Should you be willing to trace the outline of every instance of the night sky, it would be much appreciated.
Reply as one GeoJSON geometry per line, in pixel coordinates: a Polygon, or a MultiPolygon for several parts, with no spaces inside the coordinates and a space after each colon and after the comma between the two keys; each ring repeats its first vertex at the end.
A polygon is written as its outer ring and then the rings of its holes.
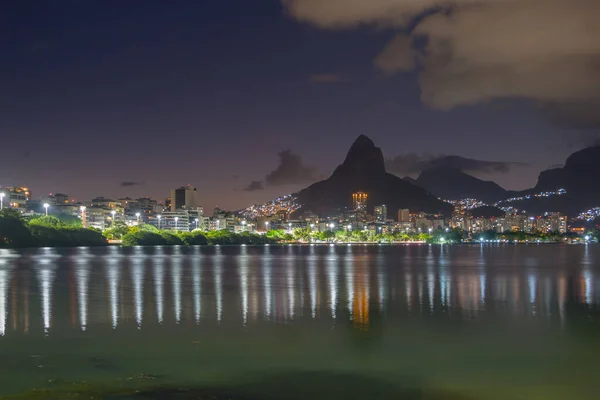
{"type": "MultiPolygon", "coordinates": [[[[539,171],[560,163],[594,137],[595,129],[581,129],[585,116],[562,118],[565,101],[577,109],[581,101],[595,101],[600,82],[565,82],[566,75],[588,79],[584,73],[557,68],[560,62],[547,56],[580,45],[574,62],[586,71],[591,60],[597,69],[600,50],[599,29],[590,27],[562,47],[519,53],[509,68],[510,78],[493,73],[494,90],[474,79],[457,83],[440,96],[438,71],[426,59],[420,67],[391,56],[382,64],[381,57],[395,39],[414,29],[422,36],[409,39],[417,50],[436,29],[428,20],[420,24],[423,9],[406,14],[405,0],[372,0],[373,10],[354,0],[339,8],[340,0],[287,0],[236,0],[26,1],[1,2],[0,9],[0,130],[1,134],[0,185],[28,185],[36,198],[48,192],[64,192],[79,200],[95,197],[150,196],[162,201],[173,187],[190,184],[197,186],[204,207],[238,208],[293,192],[331,173],[358,134],[367,134],[383,151],[386,158],[434,158],[440,155],[457,155],[473,159],[499,162],[507,168],[472,170],[473,175],[494,180],[509,190],[534,186],[539,171]],[[542,83],[562,82],[564,91],[540,91],[512,78],[522,72],[513,66],[533,66],[542,83]],[[399,18],[386,22],[391,12],[398,11],[399,18]],[[557,72],[545,74],[540,65],[557,72]],[[519,91],[504,91],[513,84],[519,91]]],[[[594,1],[547,0],[549,11],[543,15],[563,31],[598,8],[594,1]],[[583,5],[568,14],[562,9],[572,3],[583,5]]],[[[519,43],[532,40],[535,50],[546,31],[532,27],[535,36],[520,35],[519,43]]],[[[447,26],[472,26],[459,20],[464,0],[457,0],[457,19],[447,26]]],[[[542,4],[537,0],[515,1],[533,7],[515,15],[524,15],[542,4]]],[[[480,37],[467,29],[464,38],[480,37]]],[[[455,45],[467,43],[454,34],[455,45]]],[[[416,172],[396,170],[400,176],[416,172]]],[[[455,46],[453,56],[466,46],[455,46]]],[[[474,71],[472,62],[464,71],[474,71]]],[[[508,65],[505,58],[496,65],[508,65]]]]}

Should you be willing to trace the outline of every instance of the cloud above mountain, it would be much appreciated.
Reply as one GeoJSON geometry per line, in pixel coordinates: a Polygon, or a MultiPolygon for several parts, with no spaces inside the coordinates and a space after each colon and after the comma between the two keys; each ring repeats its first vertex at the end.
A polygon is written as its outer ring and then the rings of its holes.
{"type": "Polygon", "coordinates": [[[278,154],[279,160],[279,164],[276,169],[271,172],[265,177],[265,181],[268,186],[275,186],[312,183],[318,179],[317,171],[315,167],[307,166],[299,155],[288,149],[283,151],[278,154]]]}
{"type": "Polygon", "coordinates": [[[533,101],[557,121],[577,127],[600,127],[600,14],[600,1],[596,0],[316,0],[282,0],[287,11],[294,19],[326,29],[350,29],[362,26],[371,26],[379,30],[386,29],[398,33],[374,60],[376,67],[387,75],[416,69],[419,73],[422,101],[432,109],[448,110],[456,107],[477,104],[497,99],[525,99],[533,101]]]}
{"type": "Polygon", "coordinates": [[[528,166],[527,164],[518,162],[496,161],[487,161],[468,158],[457,156],[435,155],[408,153],[410,154],[400,155],[386,161],[386,169],[391,173],[402,176],[407,175],[415,175],[426,169],[433,168],[449,168],[458,169],[464,172],[471,173],[507,173],[515,168],[528,166]]]}
{"type": "Polygon", "coordinates": [[[242,190],[250,192],[255,191],[264,190],[264,185],[262,181],[251,181],[249,185],[244,189],[242,190]]]}
{"type": "Polygon", "coordinates": [[[317,172],[316,167],[306,165],[300,155],[294,153],[291,149],[286,149],[278,153],[279,163],[277,167],[265,176],[264,182],[258,180],[250,182],[248,186],[243,190],[248,191],[255,191],[264,189],[266,186],[273,187],[288,185],[310,184],[321,178],[317,172]]]}

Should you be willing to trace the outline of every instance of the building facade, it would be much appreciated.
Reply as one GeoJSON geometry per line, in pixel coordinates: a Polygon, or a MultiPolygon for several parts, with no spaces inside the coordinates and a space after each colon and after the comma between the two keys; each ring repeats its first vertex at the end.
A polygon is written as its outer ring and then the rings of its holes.
{"type": "Polygon", "coordinates": [[[367,210],[368,194],[363,192],[357,192],[352,194],[353,208],[355,211],[365,213],[367,210]]]}
{"type": "Polygon", "coordinates": [[[194,209],[199,206],[197,196],[197,189],[189,185],[187,186],[183,186],[177,189],[171,189],[171,204],[170,209],[172,212],[177,210],[186,209],[194,209]]]}

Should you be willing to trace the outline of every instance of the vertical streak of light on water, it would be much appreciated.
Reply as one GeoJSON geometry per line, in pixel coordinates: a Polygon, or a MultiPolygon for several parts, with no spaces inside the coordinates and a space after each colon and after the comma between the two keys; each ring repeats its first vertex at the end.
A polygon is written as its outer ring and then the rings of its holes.
{"type": "Polygon", "coordinates": [[[109,294],[110,309],[112,324],[112,328],[116,329],[118,322],[119,317],[118,313],[119,307],[119,294],[118,289],[120,277],[119,259],[109,259],[106,268],[106,276],[108,284],[109,294]]]}
{"type": "Polygon", "coordinates": [[[480,300],[482,305],[485,304],[486,298],[485,300],[486,294],[486,276],[485,272],[482,272],[480,275],[480,296],[481,300],[480,300]]]}
{"type": "Polygon", "coordinates": [[[346,291],[347,295],[347,307],[349,314],[350,320],[353,320],[354,308],[355,289],[354,274],[355,274],[354,269],[355,268],[354,261],[353,257],[348,257],[344,260],[345,270],[346,291]]]}
{"type": "Polygon", "coordinates": [[[42,315],[45,335],[49,333],[51,327],[52,311],[52,296],[53,284],[55,277],[54,266],[42,266],[37,269],[37,275],[39,282],[42,304],[42,315]]]}
{"type": "Polygon", "coordinates": [[[592,305],[593,301],[592,292],[592,275],[589,269],[587,269],[583,272],[584,282],[584,300],[587,305],[592,305]]]}
{"type": "Polygon", "coordinates": [[[143,259],[140,257],[132,257],[131,273],[131,277],[133,285],[133,299],[135,310],[136,324],[139,330],[141,329],[143,321],[143,296],[144,274],[144,270],[143,259]]]}
{"type": "MultiPolygon", "coordinates": [[[[156,308],[157,318],[159,324],[162,324],[164,320],[164,278],[165,272],[164,270],[165,258],[161,256],[153,258],[153,274],[154,292],[156,308]]],[[[162,251],[162,246],[159,250],[162,251]]],[[[156,251],[159,251],[158,247],[156,251]]]]}
{"type": "Polygon", "coordinates": [[[271,318],[272,303],[271,290],[272,285],[271,278],[271,256],[272,258],[270,247],[265,247],[265,254],[263,259],[262,268],[262,272],[264,296],[264,316],[267,320],[271,318]]]}
{"type": "Polygon", "coordinates": [[[309,285],[310,306],[311,310],[311,316],[314,320],[316,318],[317,298],[317,277],[316,256],[311,256],[309,259],[308,271],[309,285]]]}
{"type": "Polygon", "coordinates": [[[7,269],[6,270],[4,266],[0,271],[0,336],[4,336],[6,331],[7,312],[8,306],[7,298],[8,296],[9,284],[11,279],[12,269],[7,269]]]}
{"type": "Polygon", "coordinates": [[[548,318],[550,318],[551,314],[552,291],[553,290],[552,286],[552,282],[551,278],[547,276],[545,279],[545,287],[544,291],[545,291],[544,295],[545,305],[545,313],[548,318]]]}
{"type": "Polygon", "coordinates": [[[202,279],[201,259],[199,254],[195,254],[192,258],[193,289],[194,303],[194,308],[195,320],[196,324],[200,324],[201,314],[201,277],[202,279]]]}
{"type": "Polygon", "coordinates": [[[75,273],[76,277],[77,291],[80,325],[82,331],[86,331],[87,327],[88,294],[88,288],[90,268],[89,265],[77,265],[75,273]]]}
{"type": "MultiPolygon", "coordinates": [[[[174,254],[172,258],[171,273],[172,292],[173,298],[173,310],[175,318],[176,324],[179,324],[181,321],[182,299],[182,286],[181,282],[182,274],[182,258],[180,254],[174,254]]],[[[179,250],[178,246],[175,250],[179,250]]]]}
{"type": "Polygon", "coordinates": [[[215,255],[213,259],[214,261],[213,272],[215,289],[216,305],[217,318],[217,322],[220,323],[222,319],[223,306],[222,289],[222,271],[223,257],[220,246],[217,246],[215,255]]]}
{"type": "Polygon", "coordinates": [[[243,324],[245,327],[247,323],[248,311],[248,300],[249,296],[248,291],[248,258],[247,251],[246,247],[241,247],[241,254],[239,258],[239,276],[240,282],[241,300],[242,316],[243,324]]]}
{"type": "Polygon", "coordinates": [[[329,290],[329,298],[331,316],[335,322],[337,315],[338,289],[338,258],[333,247],[330,247],[330,254],[327,260],[327,279],[329,290]]]}
{"type": "Polygon", "coordinates": [[[288,303],[290,319],[294,320],[295,316],[295,306],[296,308],[295,299],[296,279],[295,262],[294,264],[295,256],[288,256],[287,265],[287,274],[288,296],[288,303]]]}
{"type": "Polygon", "coordinates": [[[378,254],[376,261],[377,267],[377,280],[378,292],[379,304],[380,312],[383,312],[387,301],[388,292],[387,283],[388,282],[386,274],[386,270],[384,264],[384,259],[382,254],[378,254]]]}
{"type": "Polygon", "coordinates": [[[586,243],[584,249],[583,262],[584,270],[583,274],[584,282],[584,289],[585,291],[584,296],[584,300],[587,305],[591,305],[593,301],[592,290],[592,281],[593,281],[591,272],[590,267],[592,264],[590,257],[590,253],[589,251],[590,245],[586,243]]]}
{"type": "Polygon", "coordinates": [[[430,312],[433,312],[434,305],[435,285],[435,276],[433,271],[434,267],[434,258],[432,248],[434,247],[430,245],[429,247],[428,254],[426,261],[427,269],[427,286],[428,294],[429,308],[430,312]]]}
{"type": "Polygon", "coordinates": [[[535,316],[536,312],[536,307],[535,307],[537,291],[537,281],[536,276],[532,273],[531,272],[528,276],[529,298],[529,300],[532,312],[535,316]]]}
{"type": "Polygon", "coordinates": [[[268,321],[271,317],[272,302],[271,291],[272,284],[271,281],[271,259],[272,255],[271,252],[270,247],[265,247],[265,254],[263,258],[262,267],[261,265],[262,272],[264,296],[264,316],[268,321]]]}
{"type": "Polygon", "coordinates": [[[565,325],[565,316],[566,318],[565,310],[567,291],[567,279],[562,273],[558,279],[558,300],[559,314],[561,322],[563,329],[565,325]]]}

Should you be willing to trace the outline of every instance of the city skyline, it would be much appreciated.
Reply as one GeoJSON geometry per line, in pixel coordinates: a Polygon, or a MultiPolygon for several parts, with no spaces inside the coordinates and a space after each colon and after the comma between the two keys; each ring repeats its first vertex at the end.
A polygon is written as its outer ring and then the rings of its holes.
{"type": "MultiPolygon", "coordinates": [[[[2,65],[3,105],[0,125],[6,147],[12,149],[0,158],[0,185],[30,187],[34,193],[63,192],[79,200],[101,196],[163,199],[171,188],[190,183],[198,188],[202,206],[238,209],[296,191],[328,175],[343,157],[348,144],[359,134],[368,134],[380,145],[387,160],[397,168],[411,170],[411,163],[451,154],[494,164],[476,163],[468,173],[498,182],[507,189],[532,188],[540,171],[563,162],[570,153],[594,141],[595,131],[575,129],[578,124],[558,124],[544,112],[544,103],[531,102],[531,92],[507,97],[492,93],[489,99],[469,105],[456,104],[443,111],[422,102],[422,88],[415,70],[387,76],[375,62],[397,34],[398,27],[379,29],[380,13],[364,21],[360,10],[338,27],[329,26],[341,18],[336,6],[320,11],[313,2],[287,1],[287,9],[279,0],[256,1],[228,0],[170,5],[157,1],[144,2],[143,8],[134,4],[84,3],[69,1],[59,4],[41,3],[36,7],[14,2],[4,7],[7,32],[0,41],[8,60],[2,65]]],[[[569,9],[565,0],[553,0],[540,23],[563,14],[568,23],[585,22],[596,5],[588,0],[569,9]]],[[[597,57],[597,50],[588,46],[599,35],[596,29],[563,33],[597,57]]],[[[523,62],[531,64],[552,53],[562,60],[559,48],[541,48],[523,62]]],[[[548,84],[562,77],[563,70],[545,78],[548,84]]],[[[567,96],[575,93],[556,92],[557,101],[567,96]]]]}

